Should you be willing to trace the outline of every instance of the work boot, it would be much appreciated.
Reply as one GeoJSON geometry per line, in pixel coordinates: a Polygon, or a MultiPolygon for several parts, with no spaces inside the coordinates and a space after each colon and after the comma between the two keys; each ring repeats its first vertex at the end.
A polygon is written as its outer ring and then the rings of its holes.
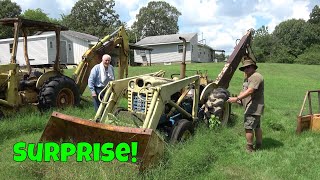
{"type": "Polygon", "coordinates": [[[255,151],[253,145],[251,144],[247,144],[246,147],[246,151],[249,153],[251,153],[255,151]]]}
{"type": "Polygon", "coordinates": [[[260,143],[256,143],[255,148],[257,150],[261,150],[262,146],[262,144],[260,143]]]}

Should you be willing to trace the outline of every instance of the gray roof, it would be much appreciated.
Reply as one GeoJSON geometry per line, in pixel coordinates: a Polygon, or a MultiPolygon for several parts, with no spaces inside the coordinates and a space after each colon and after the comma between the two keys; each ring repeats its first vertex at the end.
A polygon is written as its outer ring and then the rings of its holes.
{"type": "Polygon", "coordinates": [[[90,41],[98,41],[99,39],[98,37],[88,34],[74,31],[70,30],[68,31],[62,31],[62,34],[64,34],[76,37],[80,39],[82,39],[90,41]]]}
{"type": "MultiPolygon", "coordinates": [[[[99,39],[98,37],[88,34],[74,31],[70,30],[66,31],[61,31],[62,36],[63,35],[67,35],[75,37],[79,39],[81,39],[91,41],[98,41],[99,39]]],[[[39,32],[35,35],[51,35],[56,34],[52,31],[47,31],[49,32],[39,32]]]]}
{"type": "Polygon", "coordinates": [[[137,45],[150,45],[163,44],[176,43],[180,43],[183,41],[179,40],[179,37],[181,37],[185,38],[187,42],[191,42],[190,41],[193,37],[197,35],[197,33],[189,33],[187,34],[174,34],[168,35],[152,36],[146,37],[139,41],[140,42],[134,43],[137,45]]]}

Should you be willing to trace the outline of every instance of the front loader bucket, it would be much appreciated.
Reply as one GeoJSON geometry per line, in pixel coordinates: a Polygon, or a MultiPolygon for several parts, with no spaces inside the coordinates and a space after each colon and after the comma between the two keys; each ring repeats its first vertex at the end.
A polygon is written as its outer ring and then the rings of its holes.
{"type": "Polygon", "coordinates": [[[46,142],[56,142],[58,143],[63,142],[70,141],[74,143],[83,142],[87,142],[91,144],[96,143],[114,143],[114,147],[123,142],[128,143],[129,145],[133,142],[138,142],[137,159],[137,163],[139,167],[139,170],[143,170],[148,167],[153,165],[158,162],[163,155],[165,143],[152,129],[148,129],[125,127],[111,125],[107,124],[97,123],[79,118],[71,116],[56,112],[53,112],[49,121],[39,141],[46,142]]]}

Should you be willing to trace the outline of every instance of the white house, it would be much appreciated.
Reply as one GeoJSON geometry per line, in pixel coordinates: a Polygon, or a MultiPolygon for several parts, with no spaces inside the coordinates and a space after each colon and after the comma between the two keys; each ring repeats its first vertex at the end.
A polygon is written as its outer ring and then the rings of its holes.
{"type": "MultiPolygon", "coordinates": [[[[78,64],[81,60],[84,53],[90,46],[98,41],[97,37],[88,34],[72,31],[61,31],[60,48],[60,59],[62,64],[78,64]]],[[[56,40],[54,32],[45,32],[40,34],[32,36],[28,36],[28,54],[30,61],[31,65],[53,64],[55,60],[56,50],[56,40]]],[[[6,64],[10,62],[11,52],[13,45],[13,37],[8,39],[0,39],[0,64],[6,64]]],[[[23,50],[23,38],[19,38],[19,41],[17,51],[17,61],[21,66],[26,64],[25,62],[23,50]]]]}
{"type": "Polygon", "coordinates": [[[197,33],[190,33],[186,34],[177,34],[156,36],[152,36],[146,37],[135,44],[140,46],[152,48],[152,51],[144,50],[134,50],[134,61],[137,63],[141,63],[145,64],[150,63],[162,63],[181,62],[182,58],[183,46],[183,42],[178,37],[182,37],[186,39],[186,62],[210,62],[214,61],[214,54],[215,50],[208,46],[204,44],[198,43],[198,37],[197,33]]]}

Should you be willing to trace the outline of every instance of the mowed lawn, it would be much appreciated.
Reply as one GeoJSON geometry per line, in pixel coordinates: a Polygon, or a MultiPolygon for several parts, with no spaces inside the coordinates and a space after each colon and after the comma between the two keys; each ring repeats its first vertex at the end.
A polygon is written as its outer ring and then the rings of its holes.
{"type": "MultiPolygon", "coordinates": [[[[20,163],[13,161],[13,145],[18,142],[37,143],[48,120],[52,111],[41,114],[32,108],[26,108],[16,113],[17,115],[0,122],[0,175],[1,179],[108,179],[244,179],[320,179],[320,132],[306,132],[296,136],[296,119],[301,107],[306,90],[320,89],[320,66],[312,65],[282,64],[260,64],[258,70],[265,77],[265,113],[262,118],[263,138],[263,150],[250,154],[246,153],[243,123],[243,108],[232,105],[232,122],[226,127],[213,130],[201,126],[197,129],[194,137],[185,143],[167,146],[165,156],[158,166],[143,173],[139,173],[128,163],[113,162],[109,163],[101,162],[76,162],[74,158],[70,158],[68,163],[56,162],[35,162],[27,161],[20,163]]],[[[196,70],[207,71],[210,79],[215,79],[223,67],[223,63],[206,63],[202,64],[187,64],[187,75],[192,76],[196,70]]],[[[166,71],[166,78],[175,73],[179,73],[180,65],[178,64],[168,66],[160,65],[148,67],[130,67],[129,72],[130,76],[153,72],[161,69],[166,71]]],[[[82,102],[81,107],[77,108],[70,108],[56,111],[87,119],[93,118],[95,114],[91,102],[82,102]]],[[[243,74],[237,70],[230,84],[229,90],[233,94],[238,94],[242,87],[243,74]]],[[[72,74],[72,70],[67,70],[67,74],[72,74]]],[[[84,95],[89,96],[89,90],[84,95]]],[[[320,107],[315,107],[316,111],[320,107]]]]}

